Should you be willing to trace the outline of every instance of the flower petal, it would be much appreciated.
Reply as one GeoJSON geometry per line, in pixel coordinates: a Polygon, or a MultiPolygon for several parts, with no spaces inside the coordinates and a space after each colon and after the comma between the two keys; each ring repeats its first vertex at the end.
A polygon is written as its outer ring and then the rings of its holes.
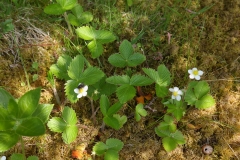
{"type": "Polygon", "coordinates": [[[177,101],[180,101],[181,100],[181,96],[179,94],[176,98],[177,101]]]}
{"type": "Polygon", "coordinates": [[[77,97],[77,98],[81,98],[82,96],[82,94],[78,94],[77,97]]]}
{"type": "Polygon", "coordinates": [[[170,97],[173,99],[177,98],[173,95],[170,97]]]}
{"type": "Polygon", "coordinates": [[[183,95],[183,93],[180,89],[178,92],[178,95],[183,95]]]}
{"type": "Polygon", "coordinates": [[[169,91],[174,92],[174,89],[173,88],[169,88],[169,91]]]}
{"type": "Polygon", "coordinates": [[[79,93],[79,89],[77,87],[76,89],[75,87],[74,92],[78,94],[79,93]]]}
{"type": "Polygon", "coordinates": [[[196,71],[198,69],[194,67],[192,70],[192,71],[196,71]]]}
{"type": "Polygon", "coordinates": [[[203,75],[203,71],[199,70],[198,73],[198,75],[201,75],[199,76],[203,75]]]}
{"type": "Polygon", "coordinates": [[[174,91],[177,92],[179,91],[179,88],[178,87],[174,87],[174,91]]]}
{"type": "Polygon", "coordinates": [[[87,94],[87,92],[83,92],[82,95],[82,96],[86,96],[87,94]]]}
{"type": "Polygon", "coordinates": [[[188,71],[189,74],[192,74],[192,70],[190,68],[188,71]]]}
{"type": "Polygon", "coordinates": [[[89,90],[88,89],[88,86],[86,84],[83,89],[85,91],[89,90]]]}
{"type": "Polygon", "coordinates": [[[195,78],[193,74],[190,74],[189,77],[190,79],[194,79],[195,78]]]}
{"type": "Polygon", "coordinates": [[[200,76],[198,75],[196,75],[195,78],[196,80],[200,80],[200,76]]]}

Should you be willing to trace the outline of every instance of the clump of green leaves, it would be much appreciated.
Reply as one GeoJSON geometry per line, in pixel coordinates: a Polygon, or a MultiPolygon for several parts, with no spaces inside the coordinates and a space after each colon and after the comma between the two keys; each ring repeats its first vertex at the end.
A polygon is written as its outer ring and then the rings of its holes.
{"type": "Polygon", "coordinates": [[[76,6],[77,4],[77,0],[56,0],[57,3],[55,3],[51,4],[44,8],[44,12],[51,15],[60,15],[64,13],[65,11],[70,10],[76,6]]]}
{"type": "Polygon", "coordinates": [[[67,144],[69,144],[75,140],[77,136],[78,130],[77,125],[76,127],[77,119],[76,114],[74,110],[73,109],[68,107],[64,107],[61,117],[55,117],[51,118],[47,124],[50,130],[54,132],[62,133],[62,137],[63,141],[67,144]]]}
{"type": "Polygon", "coordinates": [[[1,35],[6,33],[14,30],[14,26],[12,22],[12,19],[6,19],[5,21],[0,23],[0,34],[1,32],[0,37],[1,39],[1,37],[3,36],[1,35]]]}
{"type": "Polygon", "coordinates": [[[182,134],[179,130],[177,130],[176,124],[174,122],[174,118],[168,115],[165,115],[164,117],[164,121],[160,123],[160,125],[159,126],[155,128],[155,133],[162,138],[162,143],[165,150],[169,152],[170,151],[174,150],[177,146],[179,144],[185,144],[185,140],[183,135],[182,134]]]}
{"type": "Polygon", "coordinates": [[[124,144],[123,143],[122,141],[117,139],[111,138],[106,140],[106,144],[102,142],[99,142],[94,145],[93,150],[94,153],[99,156],[104,155],[104,160],[117,160],[119,159],[119,155],[118,152],[122,149],[124,144]]]}
{"type": "Polygon", "coordinates": [[[127,117],[125,116],[121,116],[118,114],[114,114],[117,112],[121,109],[122,105],[120,102],[118,102],[111,106],[110,105],[109,99],[104,95],[102,95],[100,101],[100,109],[104,117],[103,120],[105,123],[107,125],[117,130],[119,130],[127,120],[127,117]]]}
{"type": "Polygon", "coordinates": [[[36,156],[30,156],[26,159],[24,155],[22,154],[15,153],[11,155],[10,160],[38,160],[40,159],[36,156]]]}
{"type": "Polygon", "coordinates": [[[13,146],[20,140],[22,136],[39,136],[44,134],[46,129],[44,123],[46,123],[53,107],[53,104],[39,104],[40,95],[41,89],[39,88],[30,91],[26,93],[21,97],[17,100],[10,94],[4,89],[0,88],[0,122],[1,120],[0,127],[0,152],[8,150],[13,146]]]}
{"type": "Polygon", "coordinates": [[[94,58],[98,58],[103,52],[103,44],[109,43],[114,41],[116,38],[113,34],[112,32],[104,30],[96,30],[92,27],[87,26],[83,26],[76,29],[76,33],[78,36],[79,37],[87,41],[90,41],[87,45],[88,48],[91,53],[93,59],[94,58]]]}
{"type": "Polygon", "coordinates": [[[134,67],[138,65],[139,65],[146,60],[146,57],[142,54],[138,53],[134,53],[134,50],[131,43],[129,41],[125,40],[121,43],[121,44],[119,48],[120,53],[116,53],[111,55],[108,59],[108,60],[112,66],[119,67],[121,68],[126,67],[134,67]]]}
{"type": "Polygon", "coordinates": [[[140,121],[141,120],[141,116],[144,117],[147,115],[147,112],[144,108],[143,104],[139,103],[139,105],[138,103],[135,109],[135,117],[136,121],[140,121]]]}

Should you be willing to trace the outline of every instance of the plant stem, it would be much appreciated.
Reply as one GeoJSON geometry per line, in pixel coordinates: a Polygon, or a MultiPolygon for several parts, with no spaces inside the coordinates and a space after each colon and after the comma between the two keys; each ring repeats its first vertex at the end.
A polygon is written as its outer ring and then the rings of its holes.
{"type": "Polygon", "coordinates": [[[89,100],[90,98],[91,106],[92,114],[91,118],[93,118],[94,123],[96,119],[95,118],[95,108],[93,103],[93,99],[92,98],[88,96],[89,100]]]}
{"type": "Polygon", "coordinates": [[[68,20],[67,14],[68,13],[64,12],[64,17],[66,22],[71,35],[72,37],[73,33],[72,28],[68,20]]]}
{"type": "Polygon", "coordinates": [[[22,135],[20,139],[21,141],[22,152],[24,156],[24,160],[26,160],[26,158],[25,151],[23,138],[22,135]]]}

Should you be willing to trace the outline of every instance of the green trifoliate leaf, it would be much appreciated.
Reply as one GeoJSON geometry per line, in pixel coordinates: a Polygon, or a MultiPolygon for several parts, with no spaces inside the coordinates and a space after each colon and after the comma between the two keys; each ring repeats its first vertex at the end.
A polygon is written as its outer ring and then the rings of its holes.
{"type": "Polygon", "coordinates": [[[149,85],[153,83],[153,80],[150,79],[142,75],[133,75],[130,80],[130,85],[137,86],[144,86],[149,85]]]}
{"type": "Polygon", "coordinates": [[[68,68],[71,62],[72,62],[72,58],[70,56],[66,55],[62,55],[62,56],[58,58],[57,64],[53,64],[50,68],[51,73],[55,75],[56,77],[60,79],[68,80],[71,78],[68,75],[68,68]]]}
{"type": "Polygon", "coordinates": [[[196,105],[196,108],[201,109],[206,109],[211,107],[215,105],[215,101],[211,95],[208,94],[202,97],[202,98],[197,101],[195,105],[196,105]]]}
{"type": "Polygon", "coordinates": [[[83,82],[86,85],[92,85],[96,83],[101,80],[104,76],[105,75],[99,68],[95,67],[88,67],[83,73],[79,79],[79,81],[83,82]]]}
{"type": "Polygon", "coordinates": [[[135,113],[135,117],[136,121],[140,121],[142,115],[144,118],[147,114],[147,111],[143,108],[143,104],[139,104],[136,106],[135,113]]]}
{"type": "Polygon", "coordinates": [[[52,104],[39,104],[37,108],[33,114],[32,117],[37,117],[42,120],[43,123],[46,123],[52,110],[54,105],[52,104]]]}
{"type": "Polygon", "coordinates": [[[18,104],[18,108],[16,109],[17,117],[18,118],[25,118],[31,116],[33,113],[37,108],[39,101],[40,97],[40,93],[41,89],[39,88],[29,91],[26,93],[19,99],[18,104]]]}
{"type": "Polygon", "coordinates": [[[165,87],[169,85],[171,81],[171,74],[168,69],[167,69],[165,65],[161,64],[163,65],[158,66],[158,69],[157,69],[159,77],[160,78],[159,81],[155,82],[161,86],[165,86],[165,87]]]}
{"type": "Polygon", "coordinates": [[[185,103],[184,105],[182,101],[174,101],[177,103],[173,104],[166,104],[167,108],[168,106],[167,113],[172,113],[174,117],[178,120],[180,120],[183,116],[185,114],[186,108],[185,103]]]}
{"type": "Polygon", "coordinates": [[[75,125],[77,122],[77,118],[76,113],[73,109],[68,107],[64,107],[64,109],[62,115],[63,120],[69,125],[75,125]]]}
{"type": "Polygon", "coordinates": [[[77,55],[72,61],[69,66],[68,73],[68,74],[71,79],[78,80],[81,78],[82,73],[84,69],[84,57],[81,55],[77,55]]]}
{"type": "Polygon", "coordinates": [[[107,114],[107,112],[110,106],[110,103],[108,97],[106,95],[102,95],[100,101],[100,109],[103,115],[106,116],[107,114]]]}
{"type": "Polygon", "coordinates": [[[132,86],[128,84],[125,84],[117,88],[117,92],[116,93],[119,100],[122,104],[128,101],[129,100],[133,99],[136,94],[136,89],[132,86]]]}
{"type": "Polygon", "coordinates": [[[19,141],[20,137],[19,135],[14,132],[6,132],[0,131],[0,152],[4,152],[8,150],[12,147],[19,141]]]}
{"type": "Polygon", "coordinates": [[[77,0],[56,0],[58,4],[60,4],[62,8],[66,10],[71,10],[74,6],[75,8],[76,3],[77,5],[77,0]]]}
{"type": "Polygon", "coordinates": [[[112,149],[108,149],[110,150],[107,150],[104,156],[104,160],[119,160],[119,155],[117,151],[112,149]]]}
{"type": "Polygon", "coordinates": [[[10,99],[14,99],[14,97],[5,90],[2,88],[0,88],[0,107],[2,107],[7,108],[8,106],[9,101],[10,99]]]}
{"type": "Polygon", "coordinates": [[[124,76],[112,76],[107,78],[106,81],[111,84],[120,85],[129,84],[130,82],[130,77],[126,75],[122,75],[124,76]]]}
{"type": "Polygon", "coordinates": [[[78,133],[78,129],[77,126],[73,125],[74,126],[67,126],[66,130],[62,133],[62,136],[63,140],[66,144],[70,144],[72,142],[76,139],[78,133]]]}
{"type": "Polygon", "coordinates": [[[96,155],[100,155],[99,156],[104,154],[108,148],[108,146],[102,142],[98,142],[94,145],[93,150],[96,154],[96,155]]]}
{"type": "Polygon", "coordinates": [[[94,31],[95,30],[91,27],[87,26],[82,26],[84,27],[80,27],[76,29],[76,32],[78,36],[79,37],[85,40],[95,40],[96,38],[94,31]]]}
{"type": "Polygon", "coordinates": [[[114,66],[119,67],[125,67],[127,66],[132,67],[136,66],[140,64],[146,60],[146,57],[143,55],[139,53],[134,53],[134,51],[132,45],[129,41],[125,40],[121,43],[121,44],[119,48],[120,54],[113,54],[109,57],[108,61],[114,66]]]}
{"type": "Polygon", "coordinates": [[[54,117],[48,121],[47,125],[51,131],[56,132],[62,133],[62,132],[66,130],[67,124],[62,118],[58,117],[54,117]]]}
{"type": "Polygon", "coordinates": [[[113,34],[112,32],[104,30],[95,30],[95,32],[97,43],[104,44],[108,43],[113,42],[116,38],[113,34]]]}
{"type": "Polygon", "coordinates": [[[29,118],[23,119],[17,127],[16,129],[16,133],[23,136],[39,136],[44,134],[45,132],[45,127],[43,123],[39,118],[35,117],[33,117],[29,118]]]}
{"type": "Polygon", "coordinates": [[[106,140],[106,144],[110,150],[111,149],[112,149],[118,152],[122,149],[124,144],[123,143],[123,142],[118,139],[110,138],[106,140]]]}
{"type": "Polygon", "coordinates": [[[74,89],[78,87],[79,84],[78,81],[74,80],[68,80],[65,84],[65,92],[69,101],[72,103],[78,102],[76,101],[78,100],[77,95],[74,91],[74,89]]]}
{"type": "Polygon", "coordinates": [[[189,104],[187,105],[194,105],[196,103],[197,99],[194,93],[193,89],[188,89],[186,92],[185,96],[184,97],[185,101],[189,104]]]}
{"type": "Polygon", "coordinates": [[[110,116],[111,116],[116,113],[122,108],[122,104],[119,102],[116,103],[109,108],[107,112],[107,115],[110,116]]]}
{"type": "Polygon", "coordinates": [[[18,105],[16,101],[14,99],[10,99],[8,103],[8,107],[7,110],[8,108],[8,113],[17,119],[19,114],[20,114],[18,109],[18,105]]]}
{"type": "Polygon", "coordinates": [[[71,10],[73,14],[68,14],[68,19],[71,24],[75,26],[80,26],[81,24],[85,24],[91,21],[92,21],[93,17],[93,15],[89,12],[83,12],[83,9],[81,5],[78,4],[72,9],[71,10]]]}
{"type": "Polygon", "coordinates": [[[52,4],[51,4],[44,8],[44,12],[47,14],[54,15],[59,15],[63,14],[66,10],[62,8],[62,6],[60,4],[56,3],[52,4]]]}

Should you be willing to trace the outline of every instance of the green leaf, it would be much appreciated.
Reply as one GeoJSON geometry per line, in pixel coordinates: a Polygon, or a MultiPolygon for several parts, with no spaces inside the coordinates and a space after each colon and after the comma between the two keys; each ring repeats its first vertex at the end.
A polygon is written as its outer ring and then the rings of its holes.
{"type": "Polygon", "coordinates": [[[68,73],[68,74],[71,79],[78,80],[81,78],[82,73],[84,69],[84,57],[81,55],[77,55],[72,61],[69,66],[68,73]]]}
{"type": "Polygon", "coordinates": [[[13,153],[10,158],[10,160],[25,160],[25,156],[23,154],[13,153]]]}
{"type": "Polygon", "coordinates": [[[62,118],[58,117],[54,117],[48,121],[47,125],[51,131],[56,132],[62,133],[62,132],[66,130],[67,125],[66,123],[62,118]]]}
{"type": "Polygon", "coordinates": [[[165,65],[161,64],[163,65],[159,65],[157,71],[158,71],[159,79],[160,77],[159,81],[155,82],[161,86],[165,86],[166,87],[170,84],[171,80],[171,74],[168,69],[167,69],[165,65]]]}
{"type": "Polygon", "coordinates": [[[181,131],[177,130],[175,132],[171,134],[171,136],[178,144],[182,144],[181,145],[186,143],[185,140],[185,139],[181,131]]]}
{"type": "Polygon", "coordinates": [[[71,12],[77,17],[81,17],[82,12],[83,14],[83,9],[81,5],[77,3],[74,8],[71,9],[71,12]]]}
{"type": "Polygon", "coordinates": [[[209,93],[210,89],[210,88],[207,82],[205,81],[199,81],[194,87],[194,92],[197,99],[199,99],[203,97],[204,96],[209,93]]]}
{"type": "Polygon", "coordinates": [[[14,97],[5,90],[2,88],[0,88],[0,107],[2,107],[7,108],[8,106],[9,101],[10,99],[14,99],[14,97]]]}
{"type": "Polygon", "coordinates": [[[122,108],[122,104],[119,102],[116,103],[109,108],[107,112],[107,115],[110,116],[111,116],[117,112],[122,108]]]}
{"type": "Polygon", "coordinates": [[[40,97],[40,93],[41,89],[39,88],[29,91],[26,93],[19,99],[18,104],[18,109],[15,110],[15,111],[17,114],[17,118],[25,118],[31,116],[33,113],[37,108],[39,101],[40,97]]]}
{"type": "Polygon", "coordinates": [[[58,4],[59,3],[60,4],[62,8],[66,10],[70,10],[74,7],[76,6],[77,2],[77,0],[56,0],[58,4]]]}
{"type": "Polygon", "coordinates": [[[47,14],[54,15],[59,15],[63,14],[66,10],[63,8],[62,8],[60,4],[56,3],[52,4],[49,5],[44,8],[44,12],[47,14]]]}
{"type": "Polygon", "coordinates": [[[137,86],[144,86],[152,84],[154,82],[152,80],[142,75],[133,75],[130,80],[130,85],[137,86]]]}
{"type": "Polygon", "coordinates": [[[155,85],[156,94],[158,97],[163,98],[167,95],[168,95],[168,91],[169,92],[167,87],[163,86],[161,86],[158,84],[155,85]]]}
{"type": "Polygon", "coordinates": [[[113,34],[112,32],[104,30],[96,30],[95,33],[96,31],[95,35],[96,33],[96,39],[98,43],[104,44],[108,43],[113,42],[116,38],[113,34]]]}
{"type": "Polygon", "coordinates": [[[75,125],[77,122],[77,117],[75,112],[72,108],[66,107],[65,106],[62,114],[62,116],[63,120],[69,125],[75,125]]]}
{"type": "Polygon", "coordinates": [[[102,44],[95,40],[91,41],[90,44],[89,42],[87,46],[90,52],[91,52],[92,58],[98,58],[103,52],[103,48],[102,44]]]}
{"type": "Polygon", "coordinates": [[[119,155],[117,151],[112,149],[108,149],[110,150],[107,150],[104,156],[104,160],[119,160],[119,155]]]}
{"type": "Polygon", "coordinates": [[[197,99],[195,96],[194,92],[192,88],[188,88],[185,94],[184,99],[188,104],[189,105],[194,105],[196,103],[197,99]]]}
{"type": "Polygon", "coordinates": [[[100,68],[94,67],[88,67],[83,73],[80,78],[79,81],[83,82],[86,85],[92,85],[96,83],[101,80],[104,76],[105,75],[104,72],[99,69],[100,68]]]}
{"type": "Polygon", "coordinates": [[[45,127],[43,123],[39,118],[35,117],[33,117],[29,118],[23,119],[17,127],[16,129],[16,133],[23,136],[39,136],[44,134],[45,132],[45,127]]]}
{"type": "Polygon", "coordinates": [[[165,137],[162,139],[162,143],[164,148],[167,152],[169,152],[173,150],[177,147],[178,144],[177,143],[173,138],[169,137],[165,137]]]}
{"type": "Polygon", "coordinates": [[[119,122],[118,119],[115,118],[111,116],[105,116],[103,119],[104,123],[108,126],[109,126],[114,129],[117,130],[118,130],[122,127],[121,126],[119,122]]]}
{"type": "Polygon", "coordinates": [[[185,113],[186,109],[186,106],[184,105],[182,101],[176,101],[175,100],[176,104],[166,104],[167,108],[168,106],[167,113],[172,113],[174,116],[178,121],[182,118],[185,113]]]}
{"type": "Polygon", "coordinates": [[[127,62],[121,54],[117,53],[110,55],[110,57],[108,59],[109,63],[114,66],[117,67],[123,68],[123,67],[127,66],[127,62]]]}
{"type": "Polygon", "coordinates": [[[143,55],[139,53],[134,53],[132,56],[131,54],[127,61],[127,65],[130,67],[134,67],[141,64],[142,63],[146,60],[146,57],[143,55]]]}
{"type": "Polygon", "coordinates": [[[124,59],[128,59],[134,52],[132,45],[129,41],[125,40],[120,44],[119,50],[124,59]]]}
{"type": "Polygon", "coordinates": [[[144,118],[147,114],[147,111],[143,108],[143,104],[139,104],[136,106],[135,113],[135,117],[136,121],[140,121],[142,115],[144,118]]]}
{"type": "Polygon", "coordinates": [[[18,106],[17,102],[13,99],[10,99],[8,104],[8,108],[6,109],[8,109],[8,113],[13,116],[13,117],[18,118],[18,115],[22,113],[19,113],[18,106]]]}
{"type": "Polygon", "coordinates": [[[12,147],[19,141],[20,137],[19,135],[14,132],[4,132],[0,131],[0,152],[4,152],[8,150],[12,147]]]}
{"type": "Polygon", "coordinates": [[[106,95],[102,95],[100,101],[100,109],[103,115],[106,116],[107,114],[107,112],[110,106],[110,103],[108,97],[106,95]]]}
{"type": "Polygon", "coordinates": [[[78,36],[79,37],[85,40],[95,40],[96,38],[94,31],[95,30],[91,27],[87,26],[82,26],[84,27],[80,27],[76,29],[76,32],[78,36]]]}
{"type": "Polygon", "coordinates": [[[42,120],[43,123],[46,123],[52,110],[54,105],[52,104],[39,104],[37,108],[33,114],[32,117],[37,117],[42,120]]]}
{"type": "Polygon", "coordinates": [[[73,142],[76,138],[78,133],[78,127],[74,125],[75,126],[68,126],[64,132],[62,134],[63,141],[67,144],[69,144],[73,142]]]}
{"type": "Polygon", "coordinates": [[[102,142],[98,142],[94,145],[93,149],[93,153],[94,152],[97,154],[95,155],[99,155],[99,156],[104,154],[108,148],[108,146],[102,142]]]}
{"type": "Polygon", "coordinates": [[[40,159],[36,156],[30,156],[26,159],[29,160],[38,160],[40,159]]]}
{"type": "Polygon", "coordinates": [[[122,75],[124,76],[112,76],[107,78],[106,81],[111,84],[120,85],[129,84],[130,82],[130,77],[126,75],[122,75]]]}
{"type": "Polygon", "coordinates": [[[2,131],[11,130],[14,126],[16,122],[16,120],[14,120],[11,116],[10,117],[8,112],[7,109],[0,107],[0,131],[2,131]]]}
{"type": "Polygon", "coordinates": [[[114,114],[113,117],[117,119],[120,125],[120,128],[124,127],[123,126],[127,121],[127,117],[125,115],[121,116],[118,114],[114,114]]]}
{"type": "Polygon", "coordinates": [[[196,105],[196,108],[201,109],[206,109],[211,107],[215,105],[215,101],[211,95],[209,94],[208,94],[204,96],[199,100],[197,101],[195,105],[196,105]]]}
{"type": "Polygon", "coordinates": [[[136,89],[132,86],[128,84],[125,84],[117,88],[117,92],[116,93],[119,100],[122,104],[128,101],[129,100],[133,99],[136,94],[136,89]]]}
{"type": "Polygon", "coordinates": [[[111,149],[112,149],[118,152],[122,149],[124,144],[123,143],[121,140],[113,138],[110,138],[106,140],[106,144],[110,150],[111,149]]]}
{"type": "Polygon", "coordinates": [[[72,58],[70,56],[66,55],[62,55],[62,56],[58,58],[57,64],[53,64],[50,68],[50,70],[56,77],[60,79],[68,80],[71,78],[68,75],[68,68],[72,60],[72,58]]]}
{"type": "Polygon", "coordinates": [[[145,117],[147,115],[147,111],[143,108],[143,104],[138,104],[136,107],[136,112],[142,116],[145,117]]]}
{"type": "Polygon", "coordinates": [[[147,74],[155,83],[156,81],[156,83],[160,81],[160,76],[159,78],[158,72],[153,69],[149,68],[142,68],[142,69],[146,75],[147,74]]]}
{"type": "Polygon", "coordinates": [[[78,81],[74,80],[68,80],[65,84],[65,92],[69,101],[72,103],[73,103],[77,102],[78,98],[77,99],[77,95],[74,91],[74,89],[78,87],[79,83],[78,81]]]}

